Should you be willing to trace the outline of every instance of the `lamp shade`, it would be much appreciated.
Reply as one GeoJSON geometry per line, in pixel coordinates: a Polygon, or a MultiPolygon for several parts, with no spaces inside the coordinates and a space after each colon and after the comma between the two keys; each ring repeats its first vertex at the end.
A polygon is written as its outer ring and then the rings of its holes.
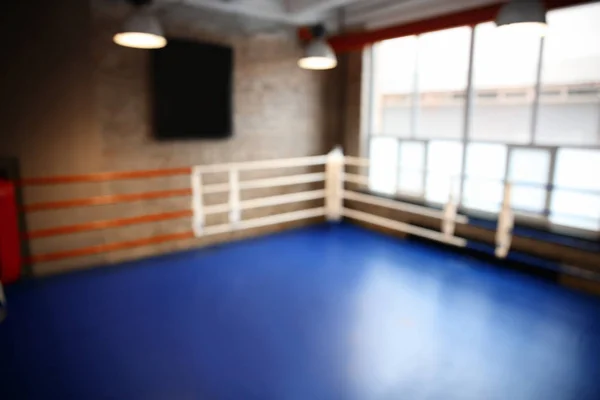
{"type": "Polygon", "coordinates": [[[546,9],[543,3],[538,0],[513,0],[501,7],[497,16],[496,21],[497,26],[505,30],[511,30],[523,34],[534,34],[543,37],[547,29],[546,9]]]}
{"type": "Polygon", "coordinates": [[[166,46],[167,42],[160,24],[156,17],[146,12],[140,12],[131,16],[125,23],[122,30],[118,33],[114,35],[113,39],[116,44],[127,47],[145,49],[158,49],[166,46]]]}
{"type": "Polygon", "coordinates": [[[298,64],[302,69],[317,70],[325,70],[335,68],[337,65],[337,58],[334,51],[329,45],[324,38],[314,38],[305,48],[303,57],[299,59],[298,64]]]}

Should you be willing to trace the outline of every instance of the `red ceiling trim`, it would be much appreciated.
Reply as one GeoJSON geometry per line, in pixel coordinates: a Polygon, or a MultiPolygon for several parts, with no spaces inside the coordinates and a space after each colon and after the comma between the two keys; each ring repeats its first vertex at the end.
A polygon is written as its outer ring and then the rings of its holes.
{"type": "MultiPolygon", "coordinates": [[[[498,13],[499,9],[504,3],[497,3],[491,5],[462,11],[433,18],[399,25],[375,30],[338,35],[330,38],[329,42],[337,53],[347,52],[361,49],[376,42],[400,37],[425,33],[444,29],[448,29],[467,25],[470,26],[485,22],[493,21],[498,13]]],[[[588,0],[545,0],[548,10],[569,6],[593,2],[588,0]]],[[[298,32],[299,37],[303,40],[310,39],[310,31],[305,28],[301,28],[298,32]]]]}

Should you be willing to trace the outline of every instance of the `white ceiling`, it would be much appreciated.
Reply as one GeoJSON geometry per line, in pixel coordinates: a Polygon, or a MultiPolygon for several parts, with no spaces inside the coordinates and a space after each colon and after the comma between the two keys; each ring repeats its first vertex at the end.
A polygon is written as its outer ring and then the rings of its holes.
{"type": "Polygon", "coordinates": [[[310,24],[321,21],[341,18],[346,26],[364,26],[368,28],[375,28],[427,18],[498,2],[504,0],[155,0],[156,5],[176,4],[189,6],[231,14],[298,26],[310,24]]]}
{"type": "Polygon", "coordinates": [[[339,9],[351,3],[366,2],[370,0],[154,0],[155,5],[174,4],[190,6],[199,8],[255,18],[291,25],[302,25],[311,24],[329,18],[333,15],[337,15],[339,9]]]}

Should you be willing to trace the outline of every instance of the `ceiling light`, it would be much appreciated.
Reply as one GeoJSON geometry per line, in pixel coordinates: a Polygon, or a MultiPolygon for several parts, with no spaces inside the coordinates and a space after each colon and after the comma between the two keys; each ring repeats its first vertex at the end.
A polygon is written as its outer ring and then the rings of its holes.
{"type": "Polygon", "coordinates": [[[313,34],[313,38],[305,48],[303,57],[299,59],[298,64],[300,68],[311,70],[325,70],[335,68],[337,65],[337,59],[335,53],[331,47],[327,42],[325,38],[325,31],[324,26],[320,25],[313,28],[312,32],[313,34]]]}
{"type": "MultiPolygon", "coordinates": [[[[154,16],[145,8],[138,7],[138,11],[128,18],[124,24],[120,32],[114,35],[113,39],[116,44],[127,47],[143,49],[158,49],[166,46],[167,42],[160,23],[156,17],[154,16]]],[[[132,2],[137,5],[142,5],[150,2],[137,0],[132,2]]]]}
{"type": "Polygon", "coordinates": [[[511,31],[522,36],[529,35],[544,36],[547,30],[546,9],[541,0],[512,0],[501,7],[496,19],[496,25],[504,31],[511,31]]]}

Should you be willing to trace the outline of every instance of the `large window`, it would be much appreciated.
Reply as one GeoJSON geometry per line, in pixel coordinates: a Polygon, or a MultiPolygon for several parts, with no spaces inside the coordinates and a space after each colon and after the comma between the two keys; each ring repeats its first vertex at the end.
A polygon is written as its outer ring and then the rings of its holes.
{"type": "Polygon", "coordinates": [[[552,195],[551,220],[557,223],[594,230],[600,230],[600,180],[598,174],[600,170],[600,151],[564,149],[558,151],[554,181],[555,189],[552,195]]]}
{"type": "Polygon", "coordinates": [[[537,126],[535,139],[536,143],[550,145],[600,145],[600,46],[598,41],[600,37],[600,4],[592,4],[585,6],[575,7],[549,13],[548,17],[549,29],[544,41],[539,99],[537,126]]]}
{"type": "Polygon", "coordinates": [[[409,141],[404,141],[400,143],[398,182],[398,191],[416,197],[422,197],[424,193],[425,174],[422,167],[425,163],[426,152],[426,148],[423,142],[409,141]]]}
{"type": "Polygon", "coordinates": [[[512,184],[512,205],[515,209],[534,214],[544,214],[547,206],[547,199],[549,195],[547,188],[549,181],[550,166],[552,161],[552,154],[550,150],[544,149],[525,147],[511,149],[508,175],[508,179],[512,184]]]}
{"type": "Polygon", "coordinates": [[[456,195],[456,184],[459,180],[461,172],[463,149],[460,142],[446,141],[429,141],[428,146],[427,171],[426,200],[438,203],[445,203],[450,199],[450,195],[456,195]]]}
{"type": "Polygon", "coordinates": [[[470,115],[472,128],[469,134],[471,138],[480,140],[519,143],[529,143],[531,139],[531,132],[534,98],[534,91],[536,84],[540,50],[540,38],[521,38],[498,31],[494,23],[486,23],[476,26],[474,37],[475,44],[473,58],[473,105],[470,115]]]}
{"type": "Polygon", "coordinates": [[[464,128],[464,109],[468,79],[469,58],[471,28],[463,27],[439,32],[434,32],[420,36],[418,42],[417,87],[419,95],[416,99],[418,105],[415,137],[422,138],[446,138],[461,139],[464,128]],[[443,64],[444,73],[440,75],[440,68],[443,64]]]}
{"type": "Polygon", "coordinates": [[[481,210],[494,212],[499,210],[502,202],[504,189],[503,180],[506,174],[507,146],[498,144],[470,142],[467,146],[465,173],[462,202],[466,207],[481,210]]]}
{"type": "Polygon", "coordinates": [[[412,135],[414,122],[413,111],[415,88],[415,80],[417,57],[417,40],[415,36],[408,37],[385,41],[379,44],[375,49],[377,61],[374,72],[374,87],[378,94],[374,97],[372,119],[372,131],[374,135],[382,134],[392,136],[408,138],[412,135]]]}
{"type": "Polygon", "coordinates": [[[442,205],[450,199],[458,200],[465,210],[497,213],[503,201],[506,181],[511,183],[511,205],[520,215],[558,226],[600,231],[600,114],[600,45],[600,2],[548,12],[549,31],[544,38],[511,36],[488,23],[384,41],[373,47],[373,68],[370,124],[371,190],[384,194],[412,197],[434,205],[442,205]]]}

